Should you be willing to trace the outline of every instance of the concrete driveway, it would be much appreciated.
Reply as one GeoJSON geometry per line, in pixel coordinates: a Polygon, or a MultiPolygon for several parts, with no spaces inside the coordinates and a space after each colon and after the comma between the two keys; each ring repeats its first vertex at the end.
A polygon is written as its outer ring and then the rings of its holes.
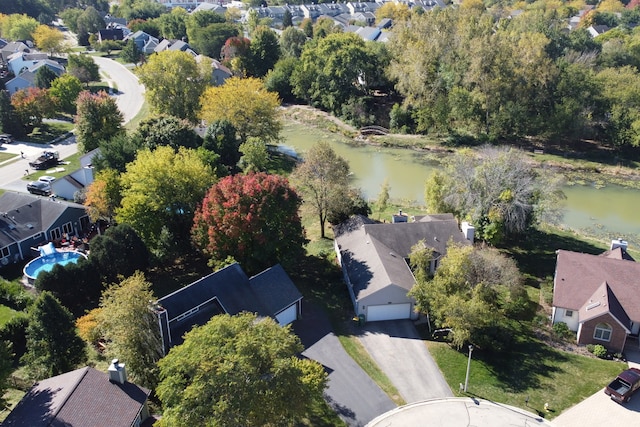
{"type": "Polygon", "coordinates": [[[303,318],[295,322],[293,326],[295,332],[300,338],[306,349],[302,355],[322,364],[329,375],[328,387],[325,393],[325,397],[330,405],[349,426],[363,426],[376,417],[396,407],[394,403],[344,350],[338,339],[331,330],[330,323],[325,313],[318,308],[303,301],[303,318]]]}
{"type": "Polygon", "coordinates": [[[430,399],[450,397],[453,395],[443,376],[417,332],[411,320],[393,320],[395,321],[373,322],[367,323],[363,328],[359,339],[376,363],[385,373],[407,403],[411,403],[430,399]]]}
{"type": "Polygon", "coordinates": [[[601,390],[580,403],[570,408],[551,421],[557,427],[599,427],[612,425],[621,426],[640,426],[640,396],[634,396],[631,401],[623,405],[617,403],[611,400],[604,392],[604,390],[601,390]]]}

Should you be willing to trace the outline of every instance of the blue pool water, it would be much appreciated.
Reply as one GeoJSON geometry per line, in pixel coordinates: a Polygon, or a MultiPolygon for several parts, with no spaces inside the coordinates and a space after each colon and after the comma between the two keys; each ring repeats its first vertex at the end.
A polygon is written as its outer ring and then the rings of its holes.
{"type": "Polygon", "coordinates": [[[65,265],[69,263],[75,263],[82,257],[87,257],[79,252],[69,251],[67,252],[55,252],[52,254],[41,256],[28,263],[24,268],[24,273],[27,278],[34,281],[42,271],[51,271],[55,265],[65,265]]]}

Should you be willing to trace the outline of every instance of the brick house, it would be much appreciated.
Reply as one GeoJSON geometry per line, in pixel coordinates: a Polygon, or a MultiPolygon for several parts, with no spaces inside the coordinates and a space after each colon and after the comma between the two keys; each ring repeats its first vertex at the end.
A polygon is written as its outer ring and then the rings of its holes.
{"type": "Polygon", "coordinates": [[[600,255],[595,255],[558,250],[554,286],[552,324],[563,322],[576,334],[578,344],[601,344],[611,351],[622,352],[629,338],[637,339],[640,328],[640,267],[626,251],[626,242],[614,239],[610,250],[600,255]]]}

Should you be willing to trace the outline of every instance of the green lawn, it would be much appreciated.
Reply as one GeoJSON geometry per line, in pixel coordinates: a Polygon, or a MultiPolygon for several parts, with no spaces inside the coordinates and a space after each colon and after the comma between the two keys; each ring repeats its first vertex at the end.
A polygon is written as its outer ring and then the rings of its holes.
{"type": "Polygon", "coordinates": [[[0,327],[1,327],[14,317],[19,313],[15,310],[13,310],[13,309],[3,305],[0,305],[0,327]]]}
{"type": "Polygon", "coordinates": [[[41,126],[37,127],[29,134],[19,139],[22,141],[43,144],[48,144],[57,137],[71,131],[75,126],[73,122],[61,121],[54,122],[44,122],[41,126]]]}
{"type": "Polygon", "coordinates": [[[459,384],[464,383],[468,358],[468,351],[459,352],[451,348],[448,344],[436,342],[427,342],[427,346],[455,395],[460,396],[470,395],[484,399],[512,405],[545,416],[544,406],[547,401],[554,412],[545,415],[551,419],[566,409],[580,402],[602,388],[627,366],[623,363],[607,361],[559,351],[532,339],[515,344],[510,351],[499,354],[489,354],[477,349],[473,350],[468,390],[468,394],[459,391],[459,384]],[[525,404],[527,397],[529,402],[525,404]]]}
{"type": "Polygon", "coordinates": [[[28,175],[22,177],[23,180],[28,181],[32,181],[37,179],[41,176],[47,175],[59,178],[68,174],[71,172],[80,168],[80,158],[83,154],[77,153],[62,160],[63,164],[59,165],[58,168],[63,168],[65,171],[57,172],[47,172],[47,170],[34,170],[30,169],[28,175]]]}

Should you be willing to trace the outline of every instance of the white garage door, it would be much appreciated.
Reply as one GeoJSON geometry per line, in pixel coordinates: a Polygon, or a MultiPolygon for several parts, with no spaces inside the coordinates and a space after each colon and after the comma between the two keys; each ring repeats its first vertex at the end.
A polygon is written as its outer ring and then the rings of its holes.
{"type": "Polygon", "coordinates": [[[297,319],[297,304],[295,304],[277,314],[276,315],[276,319],[281,326],[285,326],[291,323],[297,319]]]}
{"type": "Polygon", "coordinates": [[[411,303],[406,303],[404,304],[398,304],[378,305],[368,306],[366,321],[377,321],[401,319],[406,319],[410,318],[411,303]]]}

